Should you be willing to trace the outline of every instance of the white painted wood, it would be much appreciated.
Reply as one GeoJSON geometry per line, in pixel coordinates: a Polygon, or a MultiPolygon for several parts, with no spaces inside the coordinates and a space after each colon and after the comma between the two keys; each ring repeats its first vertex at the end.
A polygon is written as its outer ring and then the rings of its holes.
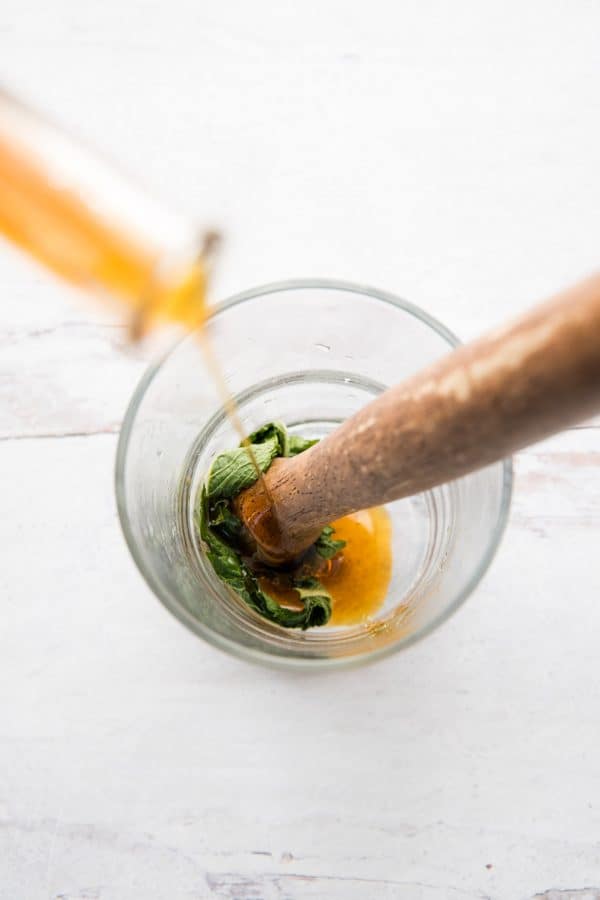
{"type": "MultiPolygon", "coordinates": [[[[222,898],[233,900],[516,898],[600,897],[600,682],[597,671],[600,624],[600,431],[578,428],[519,455],[513,514],[500,554],[477,592],[447,626],[409,652],[364,670],[315,678],[266,672],[229,659],[188,635],[154,599],[134,567],[119,531],[112,488],[115,433],[145,360],[120,353],[122,331],[114,317],[102,316],[7,250],[0,255],[0,460],[2,473],[0,687],[0,899],[131,900],[222,898]]],[[[203,220],[221,224],[228,234],[214,296],[294,275],[335,276],[379,285],[414,300],[468,338],[597,266],[600,225],[599,5],[531,2],[389,4],[264,2],[174,3],[3,0],[0,10],[0,77],[52,109],[203,220]]]]}

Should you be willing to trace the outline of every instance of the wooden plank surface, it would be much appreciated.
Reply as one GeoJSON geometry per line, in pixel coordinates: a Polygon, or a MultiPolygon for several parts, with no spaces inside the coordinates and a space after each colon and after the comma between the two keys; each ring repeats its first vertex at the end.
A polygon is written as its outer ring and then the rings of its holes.
{"type": "MultiPolygon", "coordinates": [[[[600,432],[592,422],[518,455],[512,518],[499,554],[479,590],[447,625],[408,652],[366,669],[316,678],[263,671],[228,658],[187,634],[155,601],[129,558],[117,521],[112,482],[116,437],[126,404],[149,355],[123,353],[121,324],[97,312],[3,247],[0,259],[0,456],[2,477],[0,676],[0,892],[1,900],[78,900],[386,898],[414,900],[600,897],[600,680],[597,673],[600,624],[600,432]]],[[[426,4],[290,3],[148,3],[3,0],[0,10],[0,78],[51,109],[203,221],[220,224],[228,234],[214,289],[215,298],[264,282],[303,275],[338,277],[384,287],[421,305],[467,339],[597,266],[600,223],[599,7],[590,3],[426,4]]]]}

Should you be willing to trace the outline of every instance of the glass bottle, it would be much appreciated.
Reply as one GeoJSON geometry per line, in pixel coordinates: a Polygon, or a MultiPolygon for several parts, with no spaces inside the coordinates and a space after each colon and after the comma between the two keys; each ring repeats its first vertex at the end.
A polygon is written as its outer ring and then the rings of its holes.
{"type": "Polygon", "coordinates": [[[64,279],[81,288],[117,300],[128,307],[133,337],[142,335],[159,320],[177,321],[192,330],[204,321],[207,262],[216,236],[213,232],[201,236],[194,224],[158,203],[106,161],[16,99],[0,90],[0,233],[64,279]]]}

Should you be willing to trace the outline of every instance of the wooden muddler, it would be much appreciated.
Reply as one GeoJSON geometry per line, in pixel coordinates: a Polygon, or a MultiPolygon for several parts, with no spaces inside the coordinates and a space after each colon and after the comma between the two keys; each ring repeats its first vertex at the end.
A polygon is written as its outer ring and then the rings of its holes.
{"type": "Polygon", "coordinates": [[[600,273],[553,298],[512,323],[458,349],[402,383],[391,388],[356,413],[318,444],[295,458],[276,460],[265,477],[276,507],[276,523],[268,511],[260,482],[239,496],[238,510],[266,559],[278,563],[306,549],[326,524],[352,512],[420,492],[478,469],[585,418],[600,410],[600,273]]]}

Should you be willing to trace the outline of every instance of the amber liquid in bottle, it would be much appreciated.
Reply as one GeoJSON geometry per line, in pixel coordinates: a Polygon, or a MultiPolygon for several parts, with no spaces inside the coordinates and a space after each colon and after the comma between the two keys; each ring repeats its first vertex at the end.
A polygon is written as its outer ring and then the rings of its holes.
{"type": "Polygon", "coordinates": [[[203,321],[206,272],[201,259],[180,273],[161,273],[158,250],[138,241],[115,223],[104,221],[73,191],[50,179],[33,157],[23,153],[18,145],[13,145],[0,135],[0,232],[61,277],[75,285],[111,296],[126,304],[139,322],[140,331],[149,329],[157,318],[180,322],[190,328],[197,328],[203,321]]]}
{"type": "MultiPolygon", "coordinates": [[[[0,134],[0,232],[47,267],[72,284],[118,300],[129,307],[132,337],[141,337],[160,320],[176,322],[191,330],[200,330],[205,316],[206,266],[203,254],[178,270],[163,271],[159,251],[141,241],[114,222],[104,219],[74,191],[51,177],[33,155],[0,134]]],[[[263,477],[244,432],[235,402],[229,391],[207,335],[201,329],[199,333],[205,361],[233,427],[246,447],[259,477],[263,477]]]]}

